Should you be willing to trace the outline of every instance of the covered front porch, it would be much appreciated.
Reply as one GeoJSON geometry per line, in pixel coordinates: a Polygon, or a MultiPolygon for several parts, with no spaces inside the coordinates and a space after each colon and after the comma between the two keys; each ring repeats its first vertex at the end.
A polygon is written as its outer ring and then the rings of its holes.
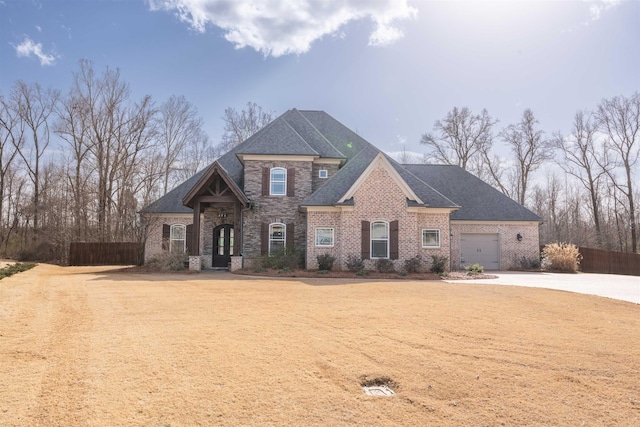
{"type": "Polygon", "coordinates": [[[193,231],[190,237],[189,270],[214,269],[229,269],[233,270],[242,268],[242,256],[241,252],[242,242],[242,210],[249,208],[249,201],[237,185],[215,161],[207,171],[187,194],[183,199],[183,204],[193,209],[193,231]]]}

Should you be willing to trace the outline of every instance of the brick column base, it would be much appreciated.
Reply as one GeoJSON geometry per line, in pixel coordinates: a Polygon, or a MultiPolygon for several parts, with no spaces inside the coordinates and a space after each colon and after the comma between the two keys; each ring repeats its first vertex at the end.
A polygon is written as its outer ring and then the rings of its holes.
{"type": "Polygon", "coordinates": [[[230,271],[234,271],[242,269],[242,256],[232,256],[231,259],[230,267],[230,271]]]}
{"type": "Polygon", "coordinates": [[[202,261],[200,256],[189,256],[189,270],[200,271],[202,266],[202,264],[201,266],[202,261]]]}

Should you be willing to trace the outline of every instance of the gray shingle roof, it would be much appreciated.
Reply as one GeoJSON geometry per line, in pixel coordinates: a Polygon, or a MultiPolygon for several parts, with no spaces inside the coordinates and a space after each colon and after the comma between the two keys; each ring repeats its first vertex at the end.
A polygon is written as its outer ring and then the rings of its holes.
{"type": "Polygon", "coordinates": [[[419,165],[403,165],[403,167],[447,197],[459,205],[460,209],[451,214],[451,220],[484,220],[507,221],[542,221],[540,217],[483,181],[458,166],[446,165],[419,165]]]}
{"type": "MultiPolygon", "coordinates": [[[[334,206],[381,151],[325,112],[292,109],[277,118],[271,123],[218,159],[219,165],[243,191],[243,166],[237,154],[310,155],[331,158],[348,159],[343,167],[330,179],[303,202],[303,206],[334,206]]],[[[425,204],[432,207],[461,207],[450,215],[452,219],[465,220],[516,220],[537,221],[541,220],[538,216],[459,167],[442,165],[401,165],[384,155],[398,173],[425,204]]],[[[206,171],[207,167],[142,210],[142,212],[165,213],[192,213],[192,209],[182,205],[183,198],[206,171]]],[[[352,199],[344,204],[352,203],[352,199]]]]}

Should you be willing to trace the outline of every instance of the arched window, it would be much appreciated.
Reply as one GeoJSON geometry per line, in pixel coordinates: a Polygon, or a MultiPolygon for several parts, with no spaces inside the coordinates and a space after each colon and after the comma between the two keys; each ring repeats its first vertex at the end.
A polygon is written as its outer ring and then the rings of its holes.
{"type": "Polygon", "coordinates": [[[388,222],[378,221],[371,224],[371,258],[389,258],[389,226],[388,222]]]}
{"type": "Polygon", "coordinates": [[[176,254],[181,254],[185,253],[186,249],[186,226],[181,224],[175,224],[171,225],[170,234],[170,252],[176,254]]]}
{"type": "Polygon", "coordinates": [[[281,223],[273,223],[269,225],[269,255],[276,255],[284,253],[285,249],[286,225],[281,223]]]}
{"type": "Polygon", "coordinates": [[[270,170],[270,195],[286,195],[287,191],[287,170],[284,168],[277,167],[270,170]]]}

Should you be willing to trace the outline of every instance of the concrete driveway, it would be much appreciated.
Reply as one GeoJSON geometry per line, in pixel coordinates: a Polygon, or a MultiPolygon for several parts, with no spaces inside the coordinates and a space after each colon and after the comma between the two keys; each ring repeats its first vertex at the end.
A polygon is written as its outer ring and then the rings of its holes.
{"type": "Polygon", "coordinates": [[[488,274],[497,275],[498,279],[466,280],[452,280],[451,283],[464,283],[487,284],[505,285],[544,288],[566,291],[599,296],[632,302],[640,305],[640,277],[636,276],[584,273],[571,274],[549,273],[515,272],[497,272],[489,271],[488,274]]]}

